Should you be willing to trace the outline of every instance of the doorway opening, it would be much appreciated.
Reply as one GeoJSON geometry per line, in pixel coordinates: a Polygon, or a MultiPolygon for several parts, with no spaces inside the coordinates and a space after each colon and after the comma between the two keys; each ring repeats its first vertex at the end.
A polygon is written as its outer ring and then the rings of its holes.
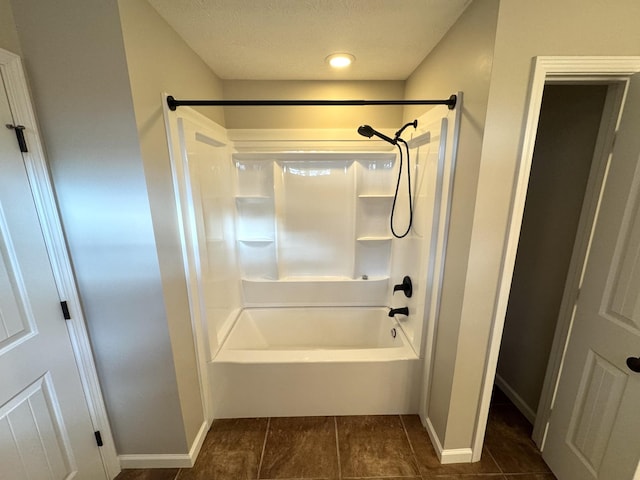
{"type": "MultiPolygon", "coordinates": [[[[495,384],[533,426],[538,418],[545,425],[548,414],[546,405],[539,411],[540,402],[548,366],[555,369],[555,362],[549,362],[559,318],[564,307],[572,307],[578,291],[575,278],[584,262],[586,239],[590,231],[593,217],[590,213],[591,197],[598,195],[602,178],[599,167],[604,160],[603,147],[610,135],[607,102],[613,102],[615,94],[606,83],[546,83],[544,90],[522,223],[496,374],[495,384]]],[[[539,435],[533,435],[538,447],[543,448],[544,427],[539,435]]]]}

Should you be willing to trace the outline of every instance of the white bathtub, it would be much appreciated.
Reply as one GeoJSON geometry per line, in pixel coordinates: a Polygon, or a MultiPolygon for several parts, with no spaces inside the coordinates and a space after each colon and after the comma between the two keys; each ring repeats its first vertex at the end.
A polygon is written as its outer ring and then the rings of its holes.
{"type": "Polygon", "coordinates": [[[218,353],[210,364],[214,418],[230,418],[264,416],[294,416],[416,413],[419,393],[420,362],[395,319],[387,317],[388,309],[376,307],[312,307],[308,308],[264,308],[246,309],[242,311],[218,353]]]}

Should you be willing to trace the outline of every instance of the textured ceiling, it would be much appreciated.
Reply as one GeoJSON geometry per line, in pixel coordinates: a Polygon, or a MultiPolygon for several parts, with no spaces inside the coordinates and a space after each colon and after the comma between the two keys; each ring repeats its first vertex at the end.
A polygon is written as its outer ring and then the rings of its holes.
{"type": "Polygon", "coordinates": [[[332,79],[355,80],[405,80],[454,23],[471,0],[148,0],[151,4],[218,76],[224,79],[282,80],[323,80],[332,79]],[[333,52],[348,52],[356,56],[356,62],[344,71],[331,71],[324,59],[333,52]]]}

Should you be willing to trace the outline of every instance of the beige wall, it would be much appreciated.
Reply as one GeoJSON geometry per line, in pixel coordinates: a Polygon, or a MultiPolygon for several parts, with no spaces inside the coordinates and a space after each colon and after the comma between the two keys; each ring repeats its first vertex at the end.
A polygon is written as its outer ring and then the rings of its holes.
{"type": "Polygon", "coordinates": [[[640,55],[640,31],[637,20],[640,16],[640,3],[636,0],[614,0],[586,3],[580,0],[541,0],[534,2],[519,0],[501,0],[489,97],[471,242],[459,334],[455,342],[439,344],[438,348],[457,348],[452,384],[448,421],[444,440],[446,448],[468,448],[471,444],[477,415],[499,278],[515,173],[518,162],[533,57],[540,55],[640,55]]]}
{"type": "Polygon", "coordinates": [[[37,0],[17,0],[12,3],[19,39],[57,195],[63,224],[86,317],[118,454],[184,453],[188,451],[167,321],[162,284],[145,176],[138,138],[117,3],[97,0],[44,2],[37,0]]]}
{"type": "Polygon", "coordinates": [[[510,389],[518,395],[535,415],[543,383],[572,252],[602,113],[607,87],[602,85],[549,85],[545,88],[520,238],[503,334],[497,373],[510,389]]]}
{"type": "MultiPolygon", "coordinates": [[[[457,164],[455,174],[450,228],[440,313],[437,327],[428,415],[441,441],[445,439],[449,414],[450,393],[455,364],[457,340],[466,267],[469,249],[475,193],[480,165],[481,148],[487,105],[498,9],[498,0],[484,0],[473,2],[437,46],[409,78],[406,85],[406,98],[446,98],[460,90],[464,93],[457,164]]],[[[423,111],[425,107],[406,107],[405,121],[415,118],[423,111]]]]}
{"type": "Polygon", "coordinates": [[[10,0],[0,0],[0,48],[4,49],[16,54],[21,55],[21,49],[14,21],[10,0]]]}
{"type": "MultiPolygon", "coordinates": [[[[167,317],[188,444],[192,443],[204,420],[186,284],[177,219],[177,215],[163,115],[161,96],[163,92],[179,98],[222,98],[222,85],[219,79],[145,0],[119,0],[119,6],[134,109],[149,197],[160,268],[167,317]]],[[[201,108],[202,112],[218,123],[224,125],[224,114],[221,108],[201,108]]]]}
{"type": "MultiPolygon", "coordinates": [[[[277,129],[298,128],[321,128],[332,129],[337,128],[354,129],[363,124],[369,124],[375,128],[385,128],[398,129],[402,122],[402,106],[354,106],[352,107],[229,107],[225,109],[226,126],[231,129],[256,128],[273,128],[277,129]]],[[[404,81],[254,81],[224,80],[224,99],[402,99],[404,95],[404,81]]]]}

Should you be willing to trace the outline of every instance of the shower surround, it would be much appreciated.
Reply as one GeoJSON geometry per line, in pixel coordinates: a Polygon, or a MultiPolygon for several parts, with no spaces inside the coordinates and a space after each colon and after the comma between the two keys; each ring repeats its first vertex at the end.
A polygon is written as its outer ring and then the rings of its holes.
{"type": "MultiPolygon", "coordinates": [[[[397,163],[396,152],[236,152],[231,155],[233,186],[233,215],[235,219],[235,240],[243,309],[227,321],[230,331],[209,366],[214,418],[267,416],[417,413],[421,369],[419,359],[420,338],[407,322],[407,316],[389,317],[387,305],[391,305],[393,244],[403,251],[405,257],[419,264],[421,242],[393,239],[389,226],[389,215],[394,197],[397,163]]],[[[395,300],[405,306],[409,300],[399,293],[395,300]]],[[[420,314],[412,304],[413,314],[420,314]]],[[[407,221],[400,215],[397,222],[407,221]]]]}
{"type": "MultiPolygon", "coordinates": [[[[195,112],[183,107],[168,117],[175,183],[184,225],[185,260],[189,277],[195,332],[209,418],[275,416],[416,413],[421,409],[425,381],[424,358],[430,358],[433,323],[426,320],[438,307],[431,299],[441,266],[439,252],[444,244],[446,217],[452,155],[444,142],[453,129],[444,112],[434,115],[434,121],[421,125],[410,140],[414,221],[410,234],[402,239],[392,238],[389,223],[399,164],[396,151],[380,142],[359,139],[356,132],[341,132],[341,141],[326,141],[326,132],[267,131],[226,131],[195,112]],[[407,274],[414,280],[414,294],[410,299],[392,289],[407,274]],[[389,307],[409,307],[409,315],[388,316],[389,307]]],[[[407,192],[401,187],[394,222],[399,231],[408,223],[407,192]]]]}

